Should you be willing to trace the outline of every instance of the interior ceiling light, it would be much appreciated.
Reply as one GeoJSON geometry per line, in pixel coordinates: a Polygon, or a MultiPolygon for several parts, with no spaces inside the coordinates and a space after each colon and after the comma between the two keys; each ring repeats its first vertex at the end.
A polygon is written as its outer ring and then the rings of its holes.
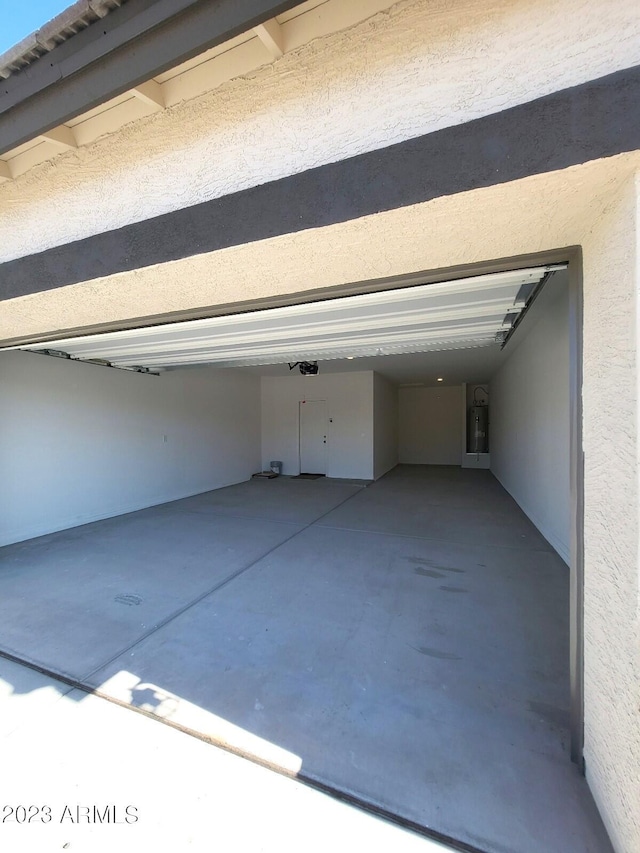
{"type": "Polygon", "coordinates": [[[422,284],[419,276],[403,278],[403,287],[353,296],[250,312],[42,342],[6,348],[42,352],[50,348],[73,359],[108,361],[113,367],[156,370],[203,364],[221,367],[239,367],[281,363],[310,364],[323,360],[495,346],[506,339],[534,293],[551,272],[567,267],[561,264],[477,276],[430,284],[422,284]]]}

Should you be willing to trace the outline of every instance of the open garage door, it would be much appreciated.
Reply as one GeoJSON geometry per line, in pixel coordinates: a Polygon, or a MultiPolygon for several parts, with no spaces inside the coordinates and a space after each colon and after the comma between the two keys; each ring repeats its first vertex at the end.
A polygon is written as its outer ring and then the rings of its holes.
{"type": "Polygon", "coordinates": [[[548,277],[567,265],[548,265],[424,285],[418,284],[372,293],[219,317],[21,345],[13,348],[145,372],[205,364],[218,367],[241,367],[288,362],[326,360],[495,346],[504,344],[524,312],[548,277]]]}

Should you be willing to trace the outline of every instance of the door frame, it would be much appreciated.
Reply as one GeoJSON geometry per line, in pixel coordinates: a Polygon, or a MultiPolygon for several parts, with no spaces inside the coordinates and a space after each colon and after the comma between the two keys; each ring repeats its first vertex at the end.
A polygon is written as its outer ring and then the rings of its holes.
{"type": "MultiPolygon", "coordinates": [[[[301,408],[302,404],[318,402],[325,403],[325,413],[326,411],[327,398],[313,399],[306,398],[298,401],[298,473],[302,473],[301,438],[301,408]]],[[[325,425],[325,439],[324,443],[325,449],[325,467],[324,476],[328,477],[328,432],[326,428],[328,421],[328,413],[327,416],[327,421],[325,425]]],[[[310,473],[320,473],[318,472],[307,472],[310,473]]]]}

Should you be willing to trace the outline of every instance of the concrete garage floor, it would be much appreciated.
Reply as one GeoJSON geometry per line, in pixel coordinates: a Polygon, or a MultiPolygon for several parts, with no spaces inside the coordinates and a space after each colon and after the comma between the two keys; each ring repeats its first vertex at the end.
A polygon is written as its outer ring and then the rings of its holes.
{"type": "Polygon", "coordinates": [[[0,648],[286,771],[331,786],[478,849],[495,853],[609,853],[611,848],[587,787],[568,757],[568,569],[489,472],[401,465],[369,488],[328,480],[255,481],[11,546],[0,551],[0,648]]]}

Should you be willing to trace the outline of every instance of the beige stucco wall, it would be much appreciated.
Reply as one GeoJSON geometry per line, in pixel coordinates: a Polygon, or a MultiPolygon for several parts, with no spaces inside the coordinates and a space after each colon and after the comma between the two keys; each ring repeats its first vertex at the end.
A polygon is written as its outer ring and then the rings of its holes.
{"type": "Polygon", "coordinates": [[[640,656],[638,518],[638,293],[640,282],[638,263],[638,192],[640,172],[610,198],[602,215],[596,218],[584,240],[584,426],[585,475],[585,723],[587,778],[601,807],[617,850],[628,852],[640,850],[640,656]]]}
{"type": "Polygon", "coordinates": [[[0,314],[0,339],[125,319],[293,293],[366,280],[452,266],[581,243],[590,226],[606,208],[609,198],[640,164],[640,154],[631,154],[436,200],[343,223],[243,245],[3,302],[0,314]]]}
{"type": "Polygon", "coordinates": [[[256,72],[229,82],[199,99],[179,104],[79,150],[67,153],[0,187],[0,262],[176,209],[499,111],[549,93],[640,63],[640,21],[636,0],[482,0],[406,0],[348,30],[314,41],[256,72]]]}

